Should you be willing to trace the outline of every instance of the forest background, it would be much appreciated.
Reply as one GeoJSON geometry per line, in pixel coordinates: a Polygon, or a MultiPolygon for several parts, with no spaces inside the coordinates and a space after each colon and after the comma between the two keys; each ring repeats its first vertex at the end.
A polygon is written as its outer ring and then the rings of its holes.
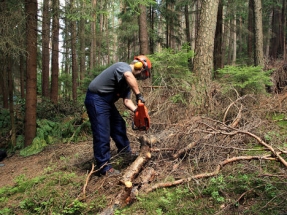
{"type": "MultiPolygon", "coordinates": [[[[193,121],[195,116],[208,117],[200,119],[203,133],[219,133],[215,122],[208,124],[213,120],[238,129],[241,133],[254,131],[259,138],[259,143],[271,151],[271,155],[280,161],[266,164],[266,172],[271,167],[275,181],[270,180],[252,181],[257,176],[245,173],[237,176],[237,185],[251,180],[250,187],[242,187],[235,191],[226,184],[235,178],[220,176],[210,179],[208,189],[192,191],[194,196],[188,196],[185,186],[176,191],[190,198],[198,198],[206,195],[211,199],[213,212],[237,208],[242,213],[247,208],[239,206],[247,201],[242,199],[252,193],[250,199],[255,202],[248,213],[258,210],[263,214],[265,209],[271,207],[275,214],[287,211],[282,205],[286,191],[282,186],[282,178],[286,178],[286,122],[286,113],[284,107],[286,95],[286,0],[247,0],[232,1],[228,0],[162,1],[145,0],[141,1],[72,0],[68,1],[50,0],[27,0],[23,1],[3,0],[0,5],[1,40],[0,44],[1,76],[0,80],[1,110],[0,124],[1,130],[0,148],[6,149],[12,162],[15,155],[23,156],[23,163],[26,157],[36,155],[52,145],[77,143],[85,141],[91,142],[91,133],[83,102],[88,83],[105,68],[115,62],[120,61],[131,62],[134,56],[141,54],[148,55],[152,62],[153,67],[151,79],[140,84],[141,90],[147,99],[147,105],[152,111],[153,125],[149,132],[165,142],[171,148],[183,149],[192,140],[198,138],[207,144],[211,144],[210,136],[195,137],[193,133],[187,132],[182,136],[168,136],[168,132],[177,130],[179,125],[197,130],[199,125],[197,121],[193,121]],[[182,142],[180,147],[173,143],[178,141],[182,142]],[[230,196],[237,200],[230,204],[230,196]],[[225,189],[232,190],[232,194],[227,194],[225,189]],[[267,126],[266,121],[273,123],[267,126]]],[[[200,167],[197,171],[202,170],[210,171],[218,159],[203,160],[207,168],[200,167]]],[[[172,196],[166,197],[164,206],[154,206],[159,215],[167,205],[174,200],[172,196]]],[[[75,214],[88,207],[77,203],[68,208],[75,214]]],[[[132,116],[118,104],[122,114],[129,125],[132,116]]],[[[18,205],[0,211],[8,214],[20,210],[18,205]]],[[[258,146],[253,142],[242,138],[252,152],[258,146]]],[[[188,159],[180,157],[183,161],[195,159],[193,152],[189,147],[188,159]]],[[[54,209],[68,214],[66,207],[60,204],[54,209]]],[[[92,212],[99,211],[108,205],[108,201],[100,207],[93,206],[92,212]]],[[[24,203],[23,210],[35,210],[36,204],[33,200],[31,209],[24,203]]],[[[133,131],[129,131],[131,138],[141,135],[133,131]]],[[[224,157],[234,155],[229,151],[224,150],[224,157]]],[[[209,213],[199,204],[203,214],[209,213]]],[[[78,162],[86,164],[87,158],[78,162]]],[[[1,203],[7,203],[7,198],[3,198],[1,203]]],[[[259,154],[251,158],[246,159],[258,159],[259,154]]],[[[172,195],[167,190],[163,195],[172,195]]],[[[262,176],[262,166],[258,165],[262,176]]],[[[209,177],[219,174],[205,175],[209,177]]],[[[196,149],[198,154],[202,149],[196,149]]]]}

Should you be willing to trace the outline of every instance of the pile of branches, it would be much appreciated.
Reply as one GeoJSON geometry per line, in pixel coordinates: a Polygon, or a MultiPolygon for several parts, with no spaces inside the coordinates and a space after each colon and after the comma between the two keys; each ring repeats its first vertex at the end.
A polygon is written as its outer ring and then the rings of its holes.
{"type": "MultiPolygon", "coordinates": [[[[216,176],[223,170],[225,166],[237,162],[247,162],[251,160],[260,160],[260,164],[267,162],[280,162],[282,167],[282,173],[287,169],[287,161],[283,158],[287,153],[286,149],[280,147],[281,143],[273,144],[264,139],[264,135],[258,128],[262,126],[270,130],[275,128],[267,126],[275,126],[267,121],[261,120],[256,111],[248,109],[245,105],[255,100],[250,94],[237,99],[229,104],[224,110],[221,120],[215,120],[210,117],[196,116],[190,117],[188,112],[182,110],[180,120],[174,123],[171,120],[172,114],[164,119],[157,113],[159,117],[153,122],[154,127],[146,134],[142,135],[138,138],[134,135],[135,139],[140,143],[139,155],[130,166],[127,167],[119,178],[114,178],[111,184],[117,184],[116,194],[114,194],[108,207],[103,210],[102,214],[112,214],[116,208],[121,208],[136,201],[138,194],[143,193],[145,194],[161,188],[175,186],[199,179],[216,176]],[[171,176],[174,180],[165,180],[171,176]],[[183,117],[183,113],[188,114],[183,117]]],[[[83,191],[80,196],[82,200],[85,199],[90,180],[96,171],[93,166],[87,178],[83,191]]],[[[102,179],[102,184],[107,183],[106,179],[102,179]]],[[[169,109],[165,110],[171,112],[172,103],[169,109]]]]}

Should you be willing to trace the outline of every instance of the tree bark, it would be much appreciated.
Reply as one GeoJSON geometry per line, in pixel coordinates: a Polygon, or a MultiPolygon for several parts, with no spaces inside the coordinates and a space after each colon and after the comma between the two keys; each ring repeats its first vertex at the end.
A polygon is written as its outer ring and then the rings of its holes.
{"type": "Polygon", "coordinates": [[[50,61],[50,53],[49,49],[50,37],[50,17],[49,8],[50,0],[44,0],[43,3],[43,11],[42,30],[42,96],[48,98],[50,98],[49,91],[49,73],[50,67],[49,69],[50,61]]]}
{"type": "Polygon", "coordinates": [[[139,5],[140,9],[140,14],[138,18],[139,28],[139,35],[140,51],[139,55],[140,54],[146,55],[150,53],[149,51],[148,44],[149,46],[148,35],[147,17],[147,10],[145,5],[141,5],[141,4],[139,5]]]}
{"type": "Polygon", "coordinates": [[[195,101],[200,109],[206,109],[210,108],[212,109],[210,101],[210,90],[209,88],[211,84],[211,77],[213,66],[213,62],[214,40],[215,32],[216,20],[218,9],[219,0],[207,0],[202,2],[202,6],[200,16],[200,20],[199,24],[198,35],[196,41],[195,53],[194,62],[193,66],[194,66],[193,70],[198,78],[198,82],[195,86],[196,92],[196,96],[195,101]]]}
{"type": "MultiPolygon", "coordinates": [[[[77,96],[78,80],[78,68],[76,50],[76,22],[72,20],[71,23],[71,42],[72,60],[72,98],[75,102],[77,100],[77,96]]],[[[74,0],[71,0],[71,6],[72,12],[74,9],[74,0]]]]}
{"type": "Polygon", "coordinates": [[[91,30],[91,38],[90,55],[90,67],[89,71],[90,71],[94,68],[95,64],[96,50],[96,19],[97,21],[96,10],[97,0],[92,0],[92,8],[93,12],[92,13],[91,30]]]}
{"type": "Polygon", "coordinates": [[[26,92],[25,115],[25,138],[24,145],[26,146],[31,145],[33,140],[36,135],[36,117],[37,95],[37,0],[25,0],[25,8],[27,16],[27,46],[26,51],[27,49],[27,75],[26,92]]]}
{"type": "Polygon", "coordinates": [[[8,80],[9,98],[9,110],[10,114],[11,132],[11,138],[10,138],[12,146],[16,146],[16,134],[14,110],[14,103],[13,99],[14,95],[13,96],[14,85],[14,81],[12,71],[12,59],[9,57],[8,56],[7,63],[8,80]]]}
{"type": "Polygon", "coordinates": [[[223,5],[222,0],[219,1],[219,2],[217,18],[216,29],[215,33],[214,50],[214,61],[215,79],[216,77],[216,70],[222,68],[223,68],[223,63],[222,48],[223,30],[223,5]]]}
{"type": "Polygon", "coordinates": [[[85,45],[86,41],[85,34],[85,24],[86,22],[84,18],[81,18],[80,23],[80,39],[79,37],[80,43],[80,78],[81,82],[83,79],[84,81],[86,68],[85,63],[85,56],[86,58],[85,49],[85,45]]]}
{"type": "Polygon", "coordinates": [[[253,23],[254,18],[253,11],[254,5],[253,0],[249,0],[248,21],[248,44],[247,42],[248,54],[249,64],[252,64],[253,62],[254,57],[253,53],[254,47],[254,21],[253,23]]]}
{"type": "Polygon", "coordinates": [[[58,102],[58,94],[59,88],[58,90],[59,62],[59,0],[52,0],[53,15],[52,34],[52,61],[51,84],[51,92],[50,97],[51,95],[51,101],[55,104],[59,103],[58,102]]]}
{"type": "Polygon", "coordinates": [[[254,0],[254,9],[255,27],[255,56],[254,63],[255,61],[255,66],[259,66],[263,67],[264,65],[263,45],[263,35],[262,16],[262,7],[261,0],[254,0]]]}

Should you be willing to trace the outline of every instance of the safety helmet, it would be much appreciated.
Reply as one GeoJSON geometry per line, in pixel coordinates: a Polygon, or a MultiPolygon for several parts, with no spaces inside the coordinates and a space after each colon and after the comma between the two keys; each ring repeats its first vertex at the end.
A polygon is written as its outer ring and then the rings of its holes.
{"type": "Polygon", "coordinates": [[[138,55],[140,56],[136,56],[135,55],[134,60],[136,60],[142,63],[143,67],[142,67],[143,69],[142,74],[146,77],[144,78],[149,78],[151,74],[151,70],[152,66],[151,61],[144,55],[138,55]]]}

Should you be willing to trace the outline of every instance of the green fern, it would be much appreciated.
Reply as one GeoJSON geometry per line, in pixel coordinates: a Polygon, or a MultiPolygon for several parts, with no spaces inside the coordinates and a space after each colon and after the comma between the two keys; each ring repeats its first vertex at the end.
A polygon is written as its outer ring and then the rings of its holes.
{"type": "Polygon", "coordinates": [[[229,89],[231,85],[232,86],[242,95],[246,94],[251,93],[257,94],[266,92],[265,91],[265,87],[268,86],[272,86],[272,82],[270,76],[273,70],[263,71],[261,67],[257,66],[258,67],[249,66],[251,67],[245,66],[241,67],[233,66],[227,66],[222,69],[218,70],[219,76],[220,74],[220,78],[221,84],[222,82],[225,87],[225,89],[229,89]]]}

